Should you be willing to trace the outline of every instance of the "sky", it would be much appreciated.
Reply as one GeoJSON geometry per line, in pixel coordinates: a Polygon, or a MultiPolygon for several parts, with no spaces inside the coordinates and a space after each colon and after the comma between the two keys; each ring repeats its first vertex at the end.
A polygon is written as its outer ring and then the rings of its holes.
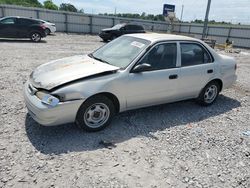
{"type": "MultiPolygon", "coordinates": [[[[172,4],[176,6],[176,15],[179,19],[181,15],[182,4],[184,5],[183,18],[184,21],[190,21],[196,19],[204,19],[206,10],[207,0],[52,0],[55,4],[59,5],[62,3],[70,3],[74,5],[79,9],[83,9],[85,13],[91,13],[95,14],[102,13],[114,13],[116,8],[116,13],[140,13],[145,12],[148,14],[162,14],[163,4],[172,4]]],[[[236,23],[250,24],[250,0],[212,0],[209,18],[209,20],[224,21],[236,23]]],[[[38,1],[42,2],[45,0],[40,0],[38,1]]]]}

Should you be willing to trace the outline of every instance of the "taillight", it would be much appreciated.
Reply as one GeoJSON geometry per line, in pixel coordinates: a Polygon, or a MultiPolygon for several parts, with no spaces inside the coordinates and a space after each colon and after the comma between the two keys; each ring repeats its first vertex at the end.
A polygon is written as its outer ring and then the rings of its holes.
{"type": "Polygon", "coordinates": [[[43,24],[41,24],[40,27],[44,29],[46,29],[46,26],[43,24]]]}

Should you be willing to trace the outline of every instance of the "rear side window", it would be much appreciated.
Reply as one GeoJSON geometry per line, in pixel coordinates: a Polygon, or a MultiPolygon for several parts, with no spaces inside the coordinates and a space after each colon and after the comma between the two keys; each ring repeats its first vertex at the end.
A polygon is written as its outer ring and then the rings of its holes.
{"type": "Polygon", "coordinates": [[[134,28],[136,30],[144,30],[142,26],[138,25],[135,25],[134,28]]]}
{"type": "Polygon", "coordinates": [[[144,30],[142,26],[138,25],[127,25],[126,28],[128,30],[144,30]]]}
{"type": "Polygon", "coordinates": [[[23,25],[30,25],[38,23],[38,21],[36,21],[28,19],[19,19],[18,22],[18,24],[23,25]]]}
{"type": "Polygon", "coordinates": [[[182,67],[189,66],[197,65],[202,64],[211,63],[212,61],[212,59],[210,55],[201,45],[194,43],[182,43],[180,44],[181,48],[181,61],[182,67]]]}
{"type": "Polygon", "coordinates": [[[1,19],[0,23],[5,24],[15,24],[15,22],[16,18],[7,18],[2,20],[1,19]]]}
{"type": "Polygon", "coordinates": [[[125,28],[127,30],[134,30],[134,29],[133,25],[126,25],[125,28]]]}

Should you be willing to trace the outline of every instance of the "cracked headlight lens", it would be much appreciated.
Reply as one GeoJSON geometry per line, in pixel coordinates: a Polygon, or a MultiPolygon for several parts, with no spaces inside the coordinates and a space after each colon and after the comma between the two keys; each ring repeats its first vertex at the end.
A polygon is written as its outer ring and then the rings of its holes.
{"type": "Polygon", "coordinates": [[[59,99],[49,94],[45,94],[47,95],[43,95],[45,96],[43,97],[41,102],[50,106],[54,107],[55,106],[59,103],[59,99]]]}
{"type": "Polygon", "coordinates": [[[42,91],[37,91],[35,94],[41,101],[45,95],[50,94],[48,92],[42,91]]]}
{"type": "Polygon", "coordinates": [[[41,102],[50,106],[54,106],[53,107],[57,105],[59,103],[59,99],[58,98],[54,96],[49,94],[48,92],[44,91],[39,91],[35,94],[41,101],[41,102]]]}

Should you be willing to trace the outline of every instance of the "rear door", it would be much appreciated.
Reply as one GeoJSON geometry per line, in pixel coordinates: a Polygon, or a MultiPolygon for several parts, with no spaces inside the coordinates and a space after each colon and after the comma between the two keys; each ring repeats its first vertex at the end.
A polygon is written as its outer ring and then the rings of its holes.
{"type": "Polygon", "coordinates": [[[0,21],[0,36],[3,37],[15,37],[17,33],[17,31],[15,27],[16,22],[16,18],[13,18],[9,17],[11,18],[6,18],[0,21]]]}
{"type": "Polygon", "coordinates": [[[209,52],[202,44],[195,42],[180,42],[181,61],[180,78],[179,76],[180,82],[180,92],[183,98],[191,98],[196,97],[198,96],[200,92],[210,80],[214,78],[215,72],[215,65],[213,62],[213,58],[211,54],[209,52]]]}
{"type": "Polygon", "coordinates": [[[31,26],[35,24],[38,24],[38,21],[30,19],[23,18],[19,18],[17,21],[16,29],[17,31],[17,35],[20,37],[28,37],[30,30],[31,26]]]}

